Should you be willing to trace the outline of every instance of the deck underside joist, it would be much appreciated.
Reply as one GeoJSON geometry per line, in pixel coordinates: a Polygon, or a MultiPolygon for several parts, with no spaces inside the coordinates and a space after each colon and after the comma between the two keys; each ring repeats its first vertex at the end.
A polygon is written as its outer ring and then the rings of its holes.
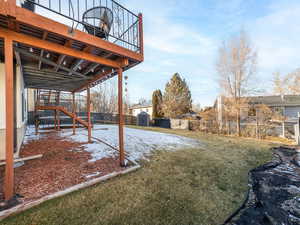
{"type": "MultiPolygon", "coordinates": [[[[14,42],[14,54],[15,62],[21,66],[24,76],[26,88],[33,88],[66,91],[81,91],[86,84],[90,83],[91,87],[116,75],[116,68],[106,65],[82,59],[80,52],[89,54],[98,57],[105,62],[119,62],[125,58],[118,54],[89,45],[81,41],[66,38],[57,34],[15,21],[13,23],[6,17],[0,14],[0,32],[10,32],[11,29],[16,34],[25,35],[36,40],[41,40],[48,43],[78,51],[78,57],[68,55],[57,52],[47,50],[46,45],[44,50],[44,48],[28,45],[28,43],[14,42]]],[[[127,57],[127,62],[122,71],[125,71],[141,62],[127,57]]],[[[0,61],[4,61],[4,40],[0,38],[0,61]]]]}

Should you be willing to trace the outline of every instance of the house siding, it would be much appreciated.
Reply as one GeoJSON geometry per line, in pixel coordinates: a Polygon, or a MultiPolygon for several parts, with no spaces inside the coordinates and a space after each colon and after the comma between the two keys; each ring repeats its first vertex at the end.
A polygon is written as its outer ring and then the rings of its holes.
{"type": "Polygon", "coordinates": [[[285,106],[284,114],[286,117],[291,118],[297,118],[298,116],[298,112],[300,112],[300,106],[287,106],[286,108],[285,106]]]}
{"type": "MultiPolygon", "coordinates": [[[[25,133],[27,121],[27,92],[24,88],[24,81],[20,66],[16,66],[15,79],[15,129],[16,137],[15,144],[15,157],[18,157],[20,148],[22,144],[25,133]]],[[[1,106],[0,113],[0,160],[5,160],[5,132],[6,124],[5,126],[6,121],[5,102],[5,67],[4,63],[0,63],[0,102],[1,106]]]]}
{"type": "Polygon", "coordinates": [[[142,112],[147,112],[145,113],[149,114],[151,120],[152,118],[152,114],[153,110],[152,107],[141,107],[139,108],[133,108],[132,111],[132,115],[136,117],[142,112]]]}

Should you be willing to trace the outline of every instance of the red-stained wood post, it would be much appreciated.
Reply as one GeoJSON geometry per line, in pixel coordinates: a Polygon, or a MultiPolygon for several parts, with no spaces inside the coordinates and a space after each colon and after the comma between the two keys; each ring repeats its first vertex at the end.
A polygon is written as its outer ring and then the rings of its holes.
{"type": "Polygon", "coordinates": [[[6,158],[5,175],[5,179],[4,190],[5,200],[7,201],[13,198],[14,194],[14,75],[13,52],[13,42],[11,38],[5,38],[5,78],[5,89],[6,97],[5,95],[6,103],[6,158]]]}
{"type": "MultiPolygon", "coordinates": [[[[60,110],[56,110],[57,122],[57,129],[59,132],[61,127],[60,126],[60,110]]],[[[60,92],[58,92],[57,104],[58,108],[60,104],[60,92]]]]}
{"type": "Polygon", "coordinates": [[[75,93],[72,93],[72,104],[73,118],[73,135],[75,135],[76,131],[76,122],[75,118],[76,116],[75,101],[75,93]]]}
{"type": "Polygon", "coordinates": [[[35,132],[36,136],[38,134],[37,119],[36,121],[37,117],[37,113],[38,99],[38,91],[36,88],[35,93],[35,101],[34,114],[34,118],[35,132]]]}
{"type": "Polygon", "coordinates": [[[54,129],[57,130],[57,110],[54,110],[54,129]]]}
{"type": "Polygon", "coordinates": [[[123,105],[123,90],[122,86],[123,82],[123,72],[122,68],[119,68],[118,71],[118,104],[119,122],[119,151],[120,155],[119,158],[120,162],[120,166],[124,167],[125,165],[125,160],[124,141],[124,124],[123,105]]]}
{"type": "Polygon", "coordinates": [[[139,36],[140,48],[140,52],[143,56],[144,58],[144,42],[143,38],[144,40],[143,35],[143,17],[142,13],[139,13],[139,36]]]}
{"type": "Polygon", "coordinates": [[[91,137],[91,111],[90,96],[90,89],[88,86],[87,91],[87,108],[88,124],[88,142],[90,143],[92,142],[91,137]]]}

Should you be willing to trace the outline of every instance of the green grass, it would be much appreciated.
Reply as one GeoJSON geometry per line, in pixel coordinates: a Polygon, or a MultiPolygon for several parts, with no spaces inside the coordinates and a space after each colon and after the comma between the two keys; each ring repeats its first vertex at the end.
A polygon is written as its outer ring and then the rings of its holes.
{"type": "Polygon", "coordinates": [[[118,177],[90,188],[73,193],[64,197],[49,201],[25,212],[7,219],[1,223],[8,225],[15,224],[22,225],[65,224],[80,225],[85,224],[94,225],[98,224],[105,225],[144,225],[169,224],[190,225],[195,224],[212,225],[222,223],[228,215],[240,205],[247,189],[247,174],[249,170],[271,159],[270,143],[259,141],[202,134],[198,132],[180,131],[152,128],[151,130],[178,134],[199,139],[206,146],[193,149],[184,149],[174,152],[159,151],[154,154],[150,162],[142,162],[142,168],[133,173],[118,177]]]}

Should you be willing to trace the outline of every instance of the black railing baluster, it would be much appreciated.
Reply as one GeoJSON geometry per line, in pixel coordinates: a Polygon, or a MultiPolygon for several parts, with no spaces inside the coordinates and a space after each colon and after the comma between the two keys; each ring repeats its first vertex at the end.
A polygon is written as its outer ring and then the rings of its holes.
{"type": "Polygon", "coordinates": [[[77,0],[77,19],[79,22],[80,18],[80,14],[79,10],[80,10],[79,4],[79,0],[77,0]]]}
{"type": "MultiPolygon", "coordinates": [[[[130,14],[126,13],[127,17],[127,25],[129,29],[129,15],[130,14]]],[[[127,34],[128,39],[127,40],[129,44],[130,42],[130,34],[129,36],[130,33],[128,29],[128,36],[127,34]]],[[[127,27],[126,28],[127,30],[127,27]]]]}
{"type": "MultiPolygon", "coordinates": [[[[140,36],[139,17],[124,7],[114,0],[76,0],[74,1],[70,0],[66,1],[69,5],[64,5],[65,1],[59,0],[46,0],[42,1],[38,0],[35,1],[31,0],[27,0],[36,5],[66,18],[73,23],[72,26],[77,22],[76,28],[85,30],[83,22],[81,17],[84,10],[86,11],[93,7],[106,7],[110,9],[113,13],[113,22],[110,33],[108,35],[107,40],[134,51],[140,51],[141,49],[140,36]]],[[[96,23],[99,20],[94,19],[90,21],[90,26],[93,31],[93,35],[97,35],[97,27],[100,25],[96,23]]],[[[68,22],[67,25],[71,25],[68,22]]]]}
{"type": "MultiPolygon", "coordinates": [[[[131,28],[132,32],[132,41],[135,45],[134,41],[135,43],[134,36],[134,27],[136,26],[134,26],[131,28]]],[[[133,24],[133,19],[134,21],[132,14],[131,16],[131,24],[133,24]]]]}

